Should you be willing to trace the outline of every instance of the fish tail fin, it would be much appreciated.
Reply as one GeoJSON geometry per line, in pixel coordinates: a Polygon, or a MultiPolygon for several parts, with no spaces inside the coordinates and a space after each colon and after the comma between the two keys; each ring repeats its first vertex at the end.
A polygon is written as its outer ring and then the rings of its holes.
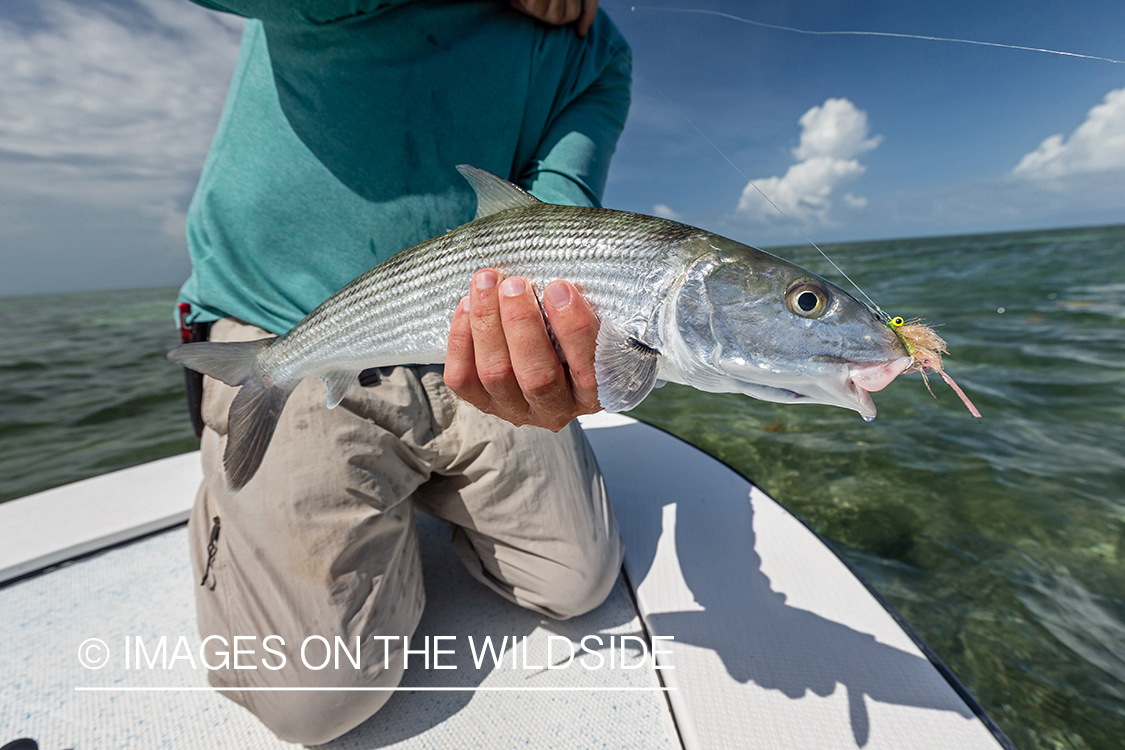
{"type": "Polygon", "coordinates": [[[239,491],[254,475],[259,467],[272,437],[284,406],[293,389],[294,385],[269,385],[256,376],[243,383],[229,410],[227,442],[223,458],[226,481],[227,493],[232,495],[239,491]]]}
{"type": "Polygon", "coordinates": [[[227,444],[223,456],[227,493],[234,495],[252,478],[260,466],[285,404],[297,383],[269,383],[263,379],[257,365],[258,355],[275,340],[273,338],[246,342],[204,342],[185,344],[171,351],[167,359],[210,376],[232,386],[241,386],[231,405],[228,416],[227,444]]]}

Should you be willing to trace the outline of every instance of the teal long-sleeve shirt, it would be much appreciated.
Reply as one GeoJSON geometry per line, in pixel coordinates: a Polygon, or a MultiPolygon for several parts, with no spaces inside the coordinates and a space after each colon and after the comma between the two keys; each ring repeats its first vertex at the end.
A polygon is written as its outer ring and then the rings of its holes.
{"type": "Polygon", "coordinates": [[[626,42],[601,11],[586,38],[578,38],[572,26],[550,27],[511,10],[503,0],[375,2],[371,0],[196,0],[200,5],[249,17],[224,111],[188,213],[188,241],[193,270],[179,297],[192,305],[193,322],[232,316],[279,334],[286,331],[347,282],[399,251],[472,219],[476,199],[454,165],[468,163],[512,179],[546,202],[598,206],[612,155],[629,107],[631,60],[626,42]]]}

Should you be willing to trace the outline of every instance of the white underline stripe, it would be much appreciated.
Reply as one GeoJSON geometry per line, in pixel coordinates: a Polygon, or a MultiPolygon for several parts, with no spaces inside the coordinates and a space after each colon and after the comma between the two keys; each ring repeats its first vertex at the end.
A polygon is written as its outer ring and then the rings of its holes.
{"type": "Polygon", "coordinates": [[[551,691],[572,692],[659,692],[673,691],[677,688],[669,687],[514,687],[492,686],[468,687],[281,687],[257,687],[223,688],[192,686],[165,687],[87,686],[75,686],[74,691],[91,692],[178,692],[201,691],[258,692],[314,691],[370,691],[393,692],[427,691],[444,692],[509,692],[526,691],[547,692],[551,691]]]}

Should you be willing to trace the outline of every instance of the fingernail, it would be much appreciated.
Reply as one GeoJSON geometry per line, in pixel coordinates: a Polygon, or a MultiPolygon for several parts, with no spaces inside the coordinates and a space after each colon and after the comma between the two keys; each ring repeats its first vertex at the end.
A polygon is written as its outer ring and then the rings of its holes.
{"type": "Polygon", "coordinates": [[[566,306],[570,301],[570,291],[566,284],[559,282],[555,282],[548,286],[544,295],[545,300],[554,308],[561,308],[566,306]]]}
{"type": "Polygon", "coordinates": [[[498,281],[498,276],[496,272],[491,270],[485,270],[477,273],[475,280],[475,285],[477,289],[489,289],[495,287],[498,281]]]}
{"type": "Polygon", "coordinates": [[[467,295],[462,298],[460,305],[461,310],[466,313],[471,312],[471,295],[467,295]]]}
{"type": "Polygon", "coordinates": [[[526,283],[521,277],[511,277],[504,280],[500,286],[500,292],[507,297],[513,297],[518,296],[526,291],[526,283]]]}

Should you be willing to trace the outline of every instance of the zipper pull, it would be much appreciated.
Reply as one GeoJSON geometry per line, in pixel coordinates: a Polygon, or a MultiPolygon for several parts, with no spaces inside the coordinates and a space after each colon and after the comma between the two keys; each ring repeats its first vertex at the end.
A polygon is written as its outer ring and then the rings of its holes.
{"type": "MultiPolygon", "coordinates": [[[[210,537],[207,549],[208,556],[203,576],[199,585],[204,586],[210,574],[211,568],[217,553],[217,543],[220,532],[220,516],[214,516],[210,537]]],[[[214,590],[217,582],[212,576],[212,583],[208,590],[214,590]]]]}

